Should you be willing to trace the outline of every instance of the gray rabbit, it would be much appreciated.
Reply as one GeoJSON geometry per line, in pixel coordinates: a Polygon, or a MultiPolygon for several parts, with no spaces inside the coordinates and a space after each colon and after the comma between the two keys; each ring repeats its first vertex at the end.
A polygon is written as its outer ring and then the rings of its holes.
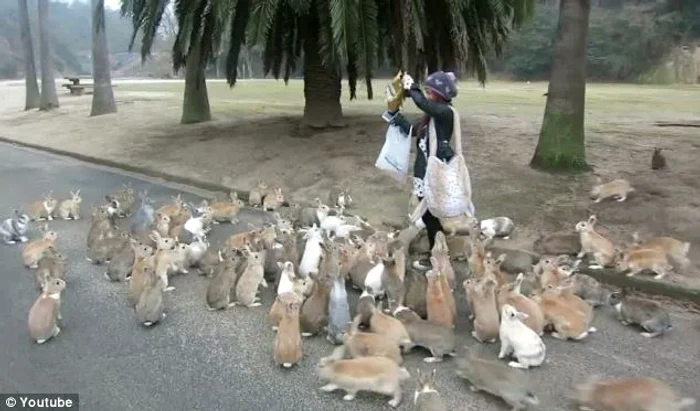
{"type": "Polygon", "coordinates": [[[334,280],[330,295],[329,304],[329,322],[327,328],[327,339],[333,344],[338,345],[343,343],[343,336],[352,320],[350,316],[350,310],[344,278],[340,277],[334,280]]]}
{"type": "Polygon", "coordinates": [[[159,322],[167,316],[164,311],[163,292],[163,286],[160,279],[151,267],[144,267],[144,274],[151,277],[152,281],[150,283],[140,296],[135,308],[138,322],[148,327],[152,326],[159,322]]]}
{"type": "Polygon", "coordinates": [[[437,370],[434,368],[430,374],[423,374],[419,368],[417,371],[418,380],[414,396],[414,404],[413,411],[446,411],[447,408],[440,394],[437,390],[435,380],[437,370]]]}
{"type": "Polygon", "coordinates": [[[105,277],[111,281],[116,282],[121,282],[125,281],[130,277],[136,254],[135,252],[136,248],[144,248],[144,254],[151,248],[132,239],[128,240],[130,241],[124,243],[120,250],[115,253],[110,260],[105,273],[105,277]]]}
{"type": "Polygon", "coordinates": [[[13,217],[4,220],[0,226],[0,235],[5,243],[5,244],[10,245],[19,242],[24,243],[28,241],[26,235],[29,229],[31,220],[28,215],[21,212],[15,208],[13,217]]]}
{"type": "Polygon", "coordinates": [[[637,324],[644,330],[641,335],[648,338],[656,337],[673,328],[668,311],[661,307],[658,303],[638,297],[631,296],[626,289],[620,291],[611,293],[608,297],[608,303],[615,308],[618,314],[618,318],[623,325],[637,324]]]}
{"type": "Polygon", "coordinates": [[[539,400],[529,386],[527,374],[521,370],[510,367],[499,361],[482,359],[477,357],[474,346],[468,348],[464,348],[456,360],[456,375],[469,381],[471,390],[475,392],[484,391],[501,398],[514,410],[523,410],[539,404],[539,400]]]}
{"type": "Polygon", "coordinates": [[[147,191],[138,194],[141,199],[141,205],[130,222],[129,226],[129,230],[132,234],[137,232],[150,231],[155,221],[155,212],[152,199],[148,197],[147,191]]]}
{"type": "Polygon", "coordinates": [[[596,280],[592,277],[588,275],[579,273],[571,276],[564,280],[561,284],[561,286],[567,288],[571,287],[572,293],[578,296],[590,304],[594,307],[597,307],[605,304],[611,291],[603,286],[596,280]]]}
{"type": "Polygon", "coordinates": [[[424,320],[416,313],[409,308],[404,306],[398,306],[393,312],[393,316],[402,322],[410,337],[411,341],[411,346],[404,346],[404,353],[408,353],[413,346],[420,346],[430,351],[432,356],[423,359],[426,363],[441,362],[445,355],[453,355],[455,348],[455,337],[453,329],[424,320]]]}

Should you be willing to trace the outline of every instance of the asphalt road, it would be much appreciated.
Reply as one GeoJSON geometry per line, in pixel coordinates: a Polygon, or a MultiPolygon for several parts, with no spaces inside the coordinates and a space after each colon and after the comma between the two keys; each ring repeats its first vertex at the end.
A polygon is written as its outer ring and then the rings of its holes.
{"type": "MultiPolygon", "coordinates": [[[[340,392],[329,394],[317,390],[322,384],[313,372],[317,360],[333,349],[322,337],[304,341],[305,358],[300,366],[289,371],[278,368],[272,363],[273,332],[264,324],[273,298],[272,289],[263,294],[264,306],[250,309],[238,307],[222,312],[208,312],[205,306],[206,279],[193,274],[173,278],[177,290],[166,294],[166,307],[169,314],[163,323],[149,330],[136,323],[134,311],[127,306],[125,284],[106,282],[101,269],[85,261],[85,239],[89,223],[88,218],[77,221],[53,221],[48,224],[60,234],[56,246],[70,258],[68,285],[62,299],[63,327],[59,337],[41,346],[30,341],[27,328],[27,314],[37,295],[32,274],[21,265],[20,246],[0,246],[2,266],[0,297],[0,392],[79,392],[82,410],[271,410],[321,410],[333,407],[349,410],[388,409],[387,398],[361,392],[353,403],[342,401],[340,392]]],[[[591,374],[653,376],[664,380],[684,394],[700,396],[698,373],[700,369],[700,316],[673,309],[674,328],[668,335],[651,340],[641,337],[635,329],[620,325],[609,310],[598,310],[594,324],[600,331],[582,342],[561,342],[545,336],[549,363],[528,372],[542,403],[538,410],[575,410],[564,396],[572,384],[591,374]]],[[[103,196],[128,180],[139,190],[146,187],[159,205],[184,188],[138,178],[78,162],[0,144],[0,214],[5,218],[13,208],[24,206],[51,188],[57,196],[68,195],[69,190],[81,189],[86,218],[90,203],[100,203],[103,196]]],[[[451,410],[506,410],[504,403],[481,394],[473,394],[455,375],[450,359],[438,366],[439,389],[451,410]]],[[[407,365],[414,376],[416,367],[426,368],[420,350],[407,356],[407,365]]],[[[461,344],[473,345],[464,313],[458,326],[461,344]]],[[[411,409],[414,381],[404,384],[404,401],[399,409],[411,409]]],[[[221,225],[214,228],[213,240],[227,237],[236,227],[221,225]]],[[[261,221],[262,215],[247,211],[240,226],[261,221]]],[[[491,345],[485,348],[495,357],[499,346],[491,345]]],[[[461,293],[457,293],[461,312],[466,308],[461,293]]],[[[186,196],[193,200],[198,198],[196,191],[186,196]]]]}

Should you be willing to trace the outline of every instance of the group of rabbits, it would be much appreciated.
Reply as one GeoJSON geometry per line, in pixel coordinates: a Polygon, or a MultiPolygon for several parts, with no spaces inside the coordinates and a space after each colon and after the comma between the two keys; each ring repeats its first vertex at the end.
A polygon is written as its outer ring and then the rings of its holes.
{"type": "MultiPolygon", "coordinates": [[[[303,338],[322,335],[335,347],[329,355],[320,359],[315,370],[324,383],[322,391],[344,390],[344,400],[352,400],[362,390],[390,396],[389,406],[396,407],[402,402],[402,382],[411,376],[403,366],[403,357],[415,347],[424,347],[430,354],[425,363],[438,363],[455,356],[456,375],[468,381],[472,391],[485,391],[501,398],[516,411],[540,403],[528,381],[525,369],[542,365],[547,354],[541,336],[548,330],[554,338],[579,340],[596,331],[591,325],[595,305],[613,305],[622,324],[638,324],[647,338],[656,336],[671,328],[668,313],[656,303],[622,292],[608,292],[591,277],[565,269],[558,258],[541,258],[530,273],[513,276],[500,268],[507,263],[507,253],[495,257],[488,249],[494,235],[482,236],[484,225],[477,222],[462,246],[471,274],[461,282],[473,325],[472,336],[481,343],[500,342],[499,359],[512,358],[507,363],[478,357],[475,350],[458,343],[454,330],[458,317],[454,292],[459,282],[453,266],[452,238],[438,232],[431,254],[432,267],[426,274],[409,268],[407,261],[420,229],[414,226],[396,232],[376,229],[361,218],[344,214],[354,204],[348,189],[333,188],[326,204],[317,197],[315,206],[287,205],[280,188],[270,190],[262,180],[250,192],[249,205],[273,212],[274,222],[235,233],[218,247],[211,247],[207,237],[214,224],[237,221],[244,204],[234,192],[225,200],[203,201],[198,205],[184,202],[181,196],[156,209],[145,191],[136,199],[135,190],[128,184],[105,197],[105,205],[93,207],[87,241],[87,260],[106,267],[105,277],[114,282],[128,282],[128,299],[135,309],[138,322],[149,327],[165,319],[163,293],[174,289],[168,278],[195,269],[208,280],[206,308],[217,311],[237,305],[249,308],[260,307],[259,288],[273,284],[277,293],[268,315],[269,326],[274,330],[273,362],[287,369],[303,359],[303,338]],[[362,292],[353,310],[349,305],[346,282],[362,292]],[[118,227],[118,219],[131,216],[127,229],[118,227]]],[[[593,377],[576,386],[574,400],[582,407],[604,410],[680,410],[694,403],[694,399],[681,399],[663,382],[649,378],[604,379],[593,377]]],[[[24,261],[26,266],[37,269],[37,280],[43,290],[29,317],[31,335],[39,344],[57,335],[61,292],[65,287],[65,260],[53,245],[58,235],[45,227],[40,250],[24,261]]],[[[447,410],[435,384],[436,368],[427,373],[418,370],[414,399],[414,410],[447,410]]],[[[26,228],[33,217],[51,219],[56,205],[48,212],[48,195],[37,215],[16,214],[1,230],[12,229],[8,241],[26,241],[26,228]]],[[[577,224],[583,252],[596,258],[596,251],[589,247],[594,220],[577,224]]],[[[512,232],[512,221],[507,230],[497,230],[492,223],[487,224],[492,233],[512,232]]],[[[79,218],[79,211],[71,209],[66,218],[79,218]]]]}

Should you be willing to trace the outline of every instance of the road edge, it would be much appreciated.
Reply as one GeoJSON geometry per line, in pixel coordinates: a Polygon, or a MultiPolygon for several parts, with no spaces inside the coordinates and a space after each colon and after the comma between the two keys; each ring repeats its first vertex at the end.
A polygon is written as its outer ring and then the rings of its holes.
{"type": "MultiPolygon", "coordinates": [[[[137,166],[74,152],[41,145],[19,141],[0,135],[0,142],[76,159],[85,162],[113,168],[147,176],[153,178],[157,178],[209,191],[226,193],[230,191],[236,191],[241,199],[247,202],[249,197],[249,191],[241,190],[215,183],[168,173],[141,166],[137,166]]],[[[691,302],[700,306],[700,290],[678,286],[653,280],[625,276],[610,270],[592,270],[584,269],[579,272],[590,276],[601,282],[619,287],[631,288],[647,294],[664,296],[691,302]]],[[[397,229],[395,222],[384,221],[384,224],[397,229]]],[[[310,206],[307,204],[298,203],[303,206],[310,206]]],[[[289,206],[288,201],[284,206],[289,206]]]]}

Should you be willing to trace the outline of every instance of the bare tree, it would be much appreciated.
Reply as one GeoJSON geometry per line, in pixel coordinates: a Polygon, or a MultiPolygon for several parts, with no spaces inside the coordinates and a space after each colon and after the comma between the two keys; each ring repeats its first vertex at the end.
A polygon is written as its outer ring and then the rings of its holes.
{"type": "Polygon", "coordinates": [[[25,64],[25,87],[26,91],[25,110],[37,108],[40,106],[40,95],[37,80],[37,76],[34,57],[34,53],[28,11],[27,0],[18,0],[21,35],[25,64]]]}
{"type": "Polygon", "coordinates": [[[40,43],[40,58],[42,82],[41,87],[40,110],[49,110],[60,107],[59,106],[53,69],[53,57],[50,45],[48,15],[48,0],[38,0],[39,39],[40,43]]]}
{"type": "Polygon", "coordinates": [[[92,55],[93,77],[94,90],[92,101],[91,116],[113,113],[117,111],[111,82],[109,52],[106,34],[106,30],[104,10],[104,0],[91,0],[92,10],[92,55]]]}

